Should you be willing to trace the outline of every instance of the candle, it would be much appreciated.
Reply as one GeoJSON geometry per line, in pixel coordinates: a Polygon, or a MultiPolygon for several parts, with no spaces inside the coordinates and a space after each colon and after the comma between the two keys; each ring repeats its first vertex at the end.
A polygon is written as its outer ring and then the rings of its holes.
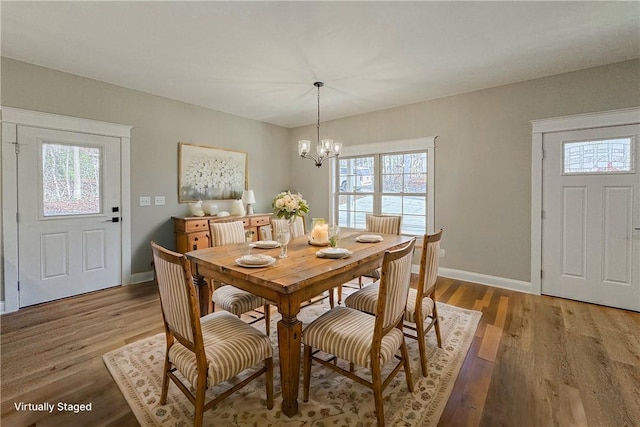
{"type": "Polygon", "coordinates": [[[312,239],[317,242],[327,242],[328,240],[328,224],[316,224],[313,229],[312,232],[312,239]]]}

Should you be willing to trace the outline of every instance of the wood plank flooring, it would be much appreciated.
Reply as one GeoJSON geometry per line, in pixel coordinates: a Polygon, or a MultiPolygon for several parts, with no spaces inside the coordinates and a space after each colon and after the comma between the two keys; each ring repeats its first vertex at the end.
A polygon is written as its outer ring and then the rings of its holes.
{"type": "MultiPolygon", "coordinates": [[[[439,425],[445,426],[640,426],[640,314],[555,298],[536,296],[444,278],[439,278],[437,294],[439,301],[483,312],[483,317],[439,425]]],[[[137,340],[163,331],[156,286],[153,282],[102,291],[24,309],[1,317],[1,384],[2,388],[0,420],[3,426],[137,426],[137,422],[102,361],[101,354],[137,340]],[[33,412],[15,411],[14,403],[52,402],[92,402],[92,411],[87,413],[33,412]]]]}

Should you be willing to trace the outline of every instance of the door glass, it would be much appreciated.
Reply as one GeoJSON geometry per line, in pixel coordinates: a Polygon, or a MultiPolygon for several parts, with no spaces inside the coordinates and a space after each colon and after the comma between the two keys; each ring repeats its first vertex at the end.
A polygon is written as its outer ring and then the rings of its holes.
{"type": "Polygon", "coordinates": [[[574,142],[564,142],[563,147],[564,174],[618,173],[626,173],[633,172],[632,157],[632,138],[619,138],[617,139],[584,141],[574,142]]]}
{"type": "Polygon", "coordinates": [[[43,213],[45,217],[69,215],[101,214],[101,164],[102,150],[98,147],[51,143],[42,143],[42,199],[43,213]]]}

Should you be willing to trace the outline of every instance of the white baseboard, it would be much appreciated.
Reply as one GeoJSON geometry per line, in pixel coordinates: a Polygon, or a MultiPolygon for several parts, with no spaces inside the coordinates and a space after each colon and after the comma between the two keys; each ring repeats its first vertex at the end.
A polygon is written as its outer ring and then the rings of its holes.
{"type": "Polygon", "coordinates": [[[440,267],[438,271],[438,275],[444,277],[476,283],[490,286],[512,290],[527,293],[531,293],[531,283],[522,281],[477,273],[453,269],[440,267]]]}
{"type": "Polygon", "coordinates": [[[150,271],[138,273],[133,273],[131,276],[130,284],[136,284],[150,281],[154,280],[154,274],[153,270],[150,271]]]}

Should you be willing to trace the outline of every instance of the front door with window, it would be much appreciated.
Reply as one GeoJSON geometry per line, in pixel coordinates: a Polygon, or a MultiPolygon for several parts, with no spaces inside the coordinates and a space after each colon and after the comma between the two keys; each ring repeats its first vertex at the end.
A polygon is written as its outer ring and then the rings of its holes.
{"type": "Polygon", "coordinates": [[[120,199],[120,140],[116,138],[22,126],[18,126],[18,249],[19,299],[22,307],[114,286],[121,284],[120,199]]]}
{"type": "Polygon", "coordinates": [[[638,147],[640,126],[634,125],[545,134],[543,141],[544,154],[543,169],[542,283],[542,293],[587,302],[640,311],[640,155],[638,147]]]}

